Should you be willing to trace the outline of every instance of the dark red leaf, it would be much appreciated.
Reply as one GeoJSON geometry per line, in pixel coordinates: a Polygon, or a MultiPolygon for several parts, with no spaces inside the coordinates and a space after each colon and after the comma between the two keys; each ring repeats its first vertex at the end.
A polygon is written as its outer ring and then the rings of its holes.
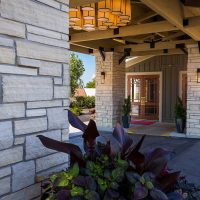
{"type": "Polygon", "coordinates": [[[96,124],[93,120],[90,120],[90,121],[82,136],[84,139],[84,140],[88,141],[92,141],[96,139],[97,136],[98,138],[99,134],[99,133],[97,129],[96,124]]]}
{"type": "Polygon", "coordinates": [[[95,191],[96,189],[96,183],[94,179],[92,177],[88,176],[82,176],[80,175],[78,176],[72,180],[72,183],[76,185],[81,187],[85,187],[87,189],[95,191]]]}
{"type": "Polygon", "coordinates": [[[150,191],[150,195],[153,199],[154,200],[168,200],[168,198],[165,193],[162,192],[162,191],[155,188],[150,191]]]}
{"type": "Polygon", "coordinates": [[[124,158],[132,151],[133,145],[133,141],[129,136],[125,135],[124,128],[118,123],[115,127],[113,132],[113,136],[119,143],[121,148],[121,152],[122,158],[124,158]]]}
{"type": "Polygon", "coordinates": [[[96,152],[97,152],[99,156],[104,154],[105,155],[111,156],[112,152],[111,151],[111,146],[110,141],[107,141],[106,144],[104,144],[100,142],[97,143],[96,148],[96,152]]]}
{"type": "Polygon", "coordinates": [[[60,190],[62,191],[58,192],[58,200],[70,200],[70,190],[60,190]]]}
{"type": "Polygon", "coordinates": [[[121,145],[122,146],[124,142],[124,138],[125,134],[123,127],[118,123],[115,127],[113,132],[113,136],[121,145]]]}
{"type": "Polygon", "coordinates": [[[135,184],[134,195],[134,200],[138,200],[146,198],[148,194],[148,189],[142,186],[140,182],[138,182],[135,184]]]}
{"type": "Polygon", "coordinates": [[[86,125],[74,114],[69,110],[68,111],[68,119],[70,124],[74,127],[82,131],[83,132],[86,130],[87,126],[88,125],[86,125]]]}
{"type": "Polygon", "coordinates": [[[180,176],[180,172],[173,172],[175,173],[171,173],[161,177],[157,179],[159,185],[162,190],[166,192],[169,192],[171,188],[173,188],[177,181],[180,176]]]}
{"type": "Polygon", "coordinates": [[[184,200],[182,196],[180,196],[182,195],[177,192],[172,192],[167,194],[168,198],[168,200],[184,200]]]}
{"type": "Polygon", "coordinates": [[[85,163],[81,149],[77,146],[73,144],[61,142],[56,140],[51,139],[47,137],[40,135],[36,136],[38,137],[44,146],[50,149],[57,150],[55,151],[63,152],[69,154],[70,154],[71,160],[71,165],[75,162],[77,162],[81,167],[85,165],[85,163]]]}
{"type": "Polygon", "coordinates": [[[92,200],[100,200],[100,197],[98,193],[94,191],[90,191],[86,196],[87,196],[87,199],[92,200]]]}
{"type": "Polygon", "coordinates": [[[153,162],[145,168],[145,171],[150,171],[154,174],[156,175],[154,176],[158,176],[162,175],[165,170],[167,165],[167,161],[164,159],[160,159],[158,160],[157,160],[153,162]]]}
{"type": "Polygon", "coordinates": [[[145,158],[143,154],[139,152],[140,149],[143,143],[145,136],[144,134],[140,140],[134,147],[128,156],[128,159],[134,163],[136,167],[137,168],[138,168],[140,164],[144,163],[145,158]]]}
{"type": "Polygon", "coordinates": [[[108,189],[107,191],[110,197],[116,199],[120,198],[119,197],[119,193],[116,191],[112,189],[108,189]]]}
{"type": "Polygon", "coordinates": [[[156,160],[157,159],[165,157],[167,162],[170,158],[171,153],[172,155],[172,151],[169,151],[162,148],[157,148],[155,149],[154,150],[150,152],[145,155],[145,164],[147,165],[156,160]]]}

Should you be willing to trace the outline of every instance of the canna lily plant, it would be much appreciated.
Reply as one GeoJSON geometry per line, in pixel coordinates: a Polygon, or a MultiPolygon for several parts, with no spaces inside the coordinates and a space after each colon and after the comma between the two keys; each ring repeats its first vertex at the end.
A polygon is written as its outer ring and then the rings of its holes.
{"type": "Polygon", "coordinates": [[[167,167],[167,163],[171,156],[172,152],[161,148],[157,148],[147,153],[143,154],[140,150],[145,137],[144,135],[136,145],[134,142],[129,136],[125,134],[123,127],[119,124],[116,125],[112,134],[115,141],[115,146],[118,146],[117,150],[111,145],[110,141],[102,142],[98,141],[100,136],[95,123],[92,119],[87,126],[69,110],[68,112],[69,123],[83,132],[83,142],[85,154],[81,151],[80,147],[73,144],[60,142],[41,135],[38,136],[44,146],[57,151],[66,153],[70,155],[70,167],[65,171],[50,176],[48,182],[43,185],[44,191],[42,199],[47,200],[130,200],[179,200],[183,199],[179,193],[174,191],[175,186],[180,176],[180,172],[170,172],[167,167]]]}

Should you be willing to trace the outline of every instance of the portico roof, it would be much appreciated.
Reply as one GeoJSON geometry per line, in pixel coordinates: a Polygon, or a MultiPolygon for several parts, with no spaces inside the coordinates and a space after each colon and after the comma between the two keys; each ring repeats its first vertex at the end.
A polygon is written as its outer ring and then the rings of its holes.
{"type": "MultiPolygon", "coordinates": [[[[106,52],[108,51],[123,52],[128,48],[130,52],[130,56],[146,56],[151,55],[174,54],[182,54],[187,53],[186,45],[191,44],[199,43],[200,39],[200,2],[195,0],[135,0],[131,2],[132,10],[132,18],[131,22],[128,26],[113,30],[100,31],[98,30],[91,32],[70,30],[70,36],[71,50],[86,53],[90,53],[101,48],[106,52]]],[[[88,3],[98,2],[98,0],[80,0],[78,1],[70,1],[70,6],[81,5],[88,3]]]]}

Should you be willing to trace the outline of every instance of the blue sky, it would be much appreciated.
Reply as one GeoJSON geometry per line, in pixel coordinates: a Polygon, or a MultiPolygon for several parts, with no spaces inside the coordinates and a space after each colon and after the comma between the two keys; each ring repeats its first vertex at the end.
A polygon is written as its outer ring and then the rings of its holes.
{"type": "Polygon", "coordinates": [[[91,78],[94,78],[95,74],[95,69],[96,71],[95,67],[96,63],[95,65],[95,56],[87,55],[88,54],[76,53],[75,51],[75,54],[79,56],[79,57],[83,62],[85,70],[84,75],[83,73],[82,79],[84,83],[85,84],[93,79],[91,78]]]}

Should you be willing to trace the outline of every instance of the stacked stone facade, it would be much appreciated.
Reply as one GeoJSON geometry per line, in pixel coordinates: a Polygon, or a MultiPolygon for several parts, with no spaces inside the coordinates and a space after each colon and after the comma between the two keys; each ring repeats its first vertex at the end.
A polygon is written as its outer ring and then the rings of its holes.
{"type": "Polygon", "coordinates": [[[104,61],[99,53],[95,53],[96,59],[96,119],[98,127],[103,127],[112,128],[116,123],[121,121],[120,117],[121,117],[122,106],[124,101],[125,95],[125,62],[119,63],[120,58],[124,55],[120,53],[111,52],[107,52],[106,54],[105,52],[105,61],[104,61]],[[103,84],[102,81],[101,72],[105,72],[105,81],[103,84]]]}
{"type": "Polygon", "coordinates": [[[190,136],[200,136],[200,83],[197,83],[197,69],[200,68],[200,55],[198,45],[191,45],[189,46],[188,47],[188,57],[187,76],[188,87],[187,96],[187,135],[190,136]]]}
{"type": "Polygon", "coordinates": [[[69,73],[68,10],[69,0],[1,0],[0,3],[0,200],[22,200],[37,199],[40,194],[40,183],[36,183],[36,177],[40,176],[44,177],[53,172],[67,168],[68,156],[62,153],[57,153],[44,147],[36,136],[40,134],[60,141],[64,141],[68,140],[68,126],[67,111],[65,110],[69,105],[70,88],[69,73]]]}

